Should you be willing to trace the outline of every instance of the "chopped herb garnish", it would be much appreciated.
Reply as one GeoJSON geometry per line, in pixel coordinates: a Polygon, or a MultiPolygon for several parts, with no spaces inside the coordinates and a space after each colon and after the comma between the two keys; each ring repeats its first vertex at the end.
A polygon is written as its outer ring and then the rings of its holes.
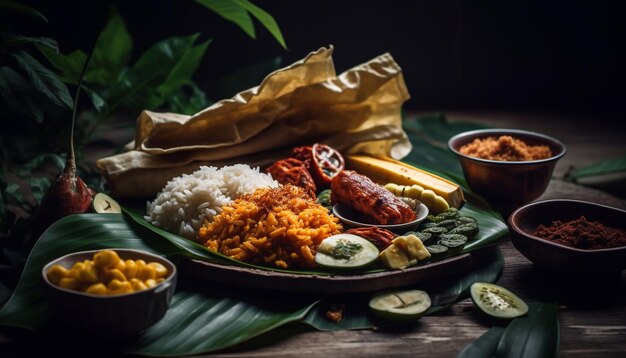
{"type": "Polygon", "coordinates": [[[351,242],[348,240],[339,240],[333,248],[331,255],[338,259],[344,259],[347,261],[349,260],[360,251],[364,248],[360,243],[351,242]]]}

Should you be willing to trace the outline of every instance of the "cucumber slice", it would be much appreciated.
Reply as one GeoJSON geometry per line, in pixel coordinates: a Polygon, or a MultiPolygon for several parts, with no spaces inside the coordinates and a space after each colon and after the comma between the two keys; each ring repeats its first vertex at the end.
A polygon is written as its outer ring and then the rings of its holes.
{"type": "Polygon", "coordinates": [[[472,300],[479,309],[485,313],[495,318],[510,319],[525,315],[528,311],[528,306],[523,300],[508,290],[500,286],[490,283],[476,282],[471,285],[470,291],[472,300]]]}
{"type": "Polygon", "coordinates": [[[121,208],[119,204],[113,199],[109,196],[103,193],[97,193],[94,197],[92,204],[93,210],[98,213],[121,213],[121,208]]]}
{"type": "Polygon", "coordinates": [[[376,246],[369,241],[359,236],[351,234],[336,234],[325,239],[320,243],[315,256],[315,262],[320,265],[326,267],[344,269],[351,269],[360,268],[368,265],[375,261],[379,255],[379,251],[376,246]]]}
{"type": "Polygon", "coordinates": [[[369,302],[369,307],[376,316],[382,319],[397,321],[413,321],[419,319],[431,305],[431,300],[426,292],[419,290],[398,290],[396,291],[388,291],[380,293],[372,297],[369,302]]]}

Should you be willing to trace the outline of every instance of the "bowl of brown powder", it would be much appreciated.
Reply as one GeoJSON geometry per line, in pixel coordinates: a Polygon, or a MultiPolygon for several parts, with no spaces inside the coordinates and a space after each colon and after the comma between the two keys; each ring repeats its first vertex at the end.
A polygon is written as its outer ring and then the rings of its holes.
{"type": "Polygon", "coordinates": [[[537,266],[557,272],[564,272],[580,274],[619,273],[626,268],[626,211],[620,209],[584,201],[563,199],[555,199],[534,202],[523,206],[514,211],[508,218],[512,241],[517,250],[537,266]]]}
{"type": "Polygon", "coordinates": [[[511,129],[484,129],[461,133],[451,138],[448,142],[448,147],[458,158],[462,167],[465,178],[472,190],[484,197],[496,208],[507,214],[514,209],[539,197],[546,190],[557,162],[566,152],[565,146],[559,141],[551,137],[535,132],[511,129]]]}

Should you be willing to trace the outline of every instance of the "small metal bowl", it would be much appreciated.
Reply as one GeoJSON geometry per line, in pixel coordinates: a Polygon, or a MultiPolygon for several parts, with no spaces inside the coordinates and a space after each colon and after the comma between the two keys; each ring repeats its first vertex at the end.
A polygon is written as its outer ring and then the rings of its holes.
{"type": "Polygon", "coordinates": [[[338,203],[333,206],[333,214],[339,218],[345,225],[352,227],[369,227],[374,226],[392,231],[396,233],[403,233],[417,228],[422,221],[425,220],[429,212],[428,207],[421,203],[420,204],[416,211],[417,218],[413,221],[407,223],[383,225],[365,222],[363,215],[350,207],[341,203],[338,203]]]}
{"type": "Polygon", "coordinates": [[[537,198],[544,193],[550,181],[555,166],[558,160],[566,154],[566,148],[563,143],[551,137],[535,132],[511,129],[484,129],[464,132],[452,137],[448,142],[448,147],[459,159],[466,180],[471,189],[485,198],[495,207],[504,211],[509,212],[516,208],[537,198]],[[460,148],[478,138],[496,137],[507,135],[521,140],[530,145],[546,145],[550,147],[553,155],[547,159],[527,161],[499,161],[483,159],[469,156],[460,153],[460,148]]]}
{"type": "Polygon", "coordinates": [[[102,336],[111,337],[126,337],[139,334],[163,318],[168,308],[175,290],[177,278],[176,266],[170,261],[162,257],[144,251],[113,248],[122,260],[130,259],[135,260],[142,259],[147,262],[158,262],[165,266],[169,273],[164,281],[149,289],[125,294],[102,296],[62,288],[49,281],[47,274],[50,268],[57,264],[69,269],[77,262],[92,259],[94,254],[100,250],[75,252],[53,260],[43,267],[42,274],[45,289],[44,293],[51,308],[56,314],[60,321],[82,332],[92,332],[102,336]]]}
{"type": "Polygon", "coordinates": [[[579,219],[583,215],[590,221],[597,221],[609,227],[626,229],[626,211],[611,207],[583,201],[562,199],[554,199],[534,202],[521,207],[514,211],[508,218],[508,224],[511,230],[512,242],[518,251],[531,261],[538,267],[559,273],[573,273],[577,275],[596,275],[600,273],[619,273],[626,268],[626,246],[602,249],[581,249],[560,244],[534,236],[533,234],[539,225],[549,226],[554,221],[559,220],[563,222],[579,219]]]}

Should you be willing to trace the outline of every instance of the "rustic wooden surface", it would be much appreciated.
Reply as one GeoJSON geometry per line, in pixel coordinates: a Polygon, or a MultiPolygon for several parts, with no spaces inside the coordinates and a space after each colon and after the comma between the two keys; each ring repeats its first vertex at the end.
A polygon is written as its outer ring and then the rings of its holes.
{"type": "MultiPolygon", "coordinates": [[[[560,308],[559,317],[560,327],[560,357],[626,357],[626,271],[619,277],[586,279],[556,277],[538,270],[516,250],[508,238],[501,241],[499,245],[505,257],[504,272],[498,283],[508,288],[527,301],[559,302],[560,308]]],[[[211,357],[379,357],[383,356],[432,357],[453,357],[465,346],[483,334],[491,325],[476,311],[470,299],[466,299],[435,315],[423,317],[417,325],[408,330],[390,332],[370,330],[327,332],[311,331],[286,332],[281,339],[269,341],[257,340],[254,346],[240,347],[236,350],[207,355],[211,357]]],[[[452,120],[475,121],[494,127],[517,128],[538,131],[558,138],[568,147],[568,153],[557,165],[554,176],[560,179],[571,166],[584,166],[601,159],[626,154],[626,143],[623,132],[607,126],[598,126],[591,117],[586,121],[571,121],[571,117],[529,113],[461,112],[447,112],[452,120]]],[[[542,198],[571,198],[591,201],[626,209],[626,201],[602,192],[559,180],[555,178],[542,198]]],[[[0,335],[0,347],[12,344],[6,336],[0,335]]],[[[14,347],[8,351],[18,353],[29,351],[14,347]]],[[[28,345],[30,341],[26,340],[20,344],[28,345]]],[[[69,336],[66,344],[72,344],[69,336]]],[[[91,356],[95,352],[84,352],[91,356]]]]}

